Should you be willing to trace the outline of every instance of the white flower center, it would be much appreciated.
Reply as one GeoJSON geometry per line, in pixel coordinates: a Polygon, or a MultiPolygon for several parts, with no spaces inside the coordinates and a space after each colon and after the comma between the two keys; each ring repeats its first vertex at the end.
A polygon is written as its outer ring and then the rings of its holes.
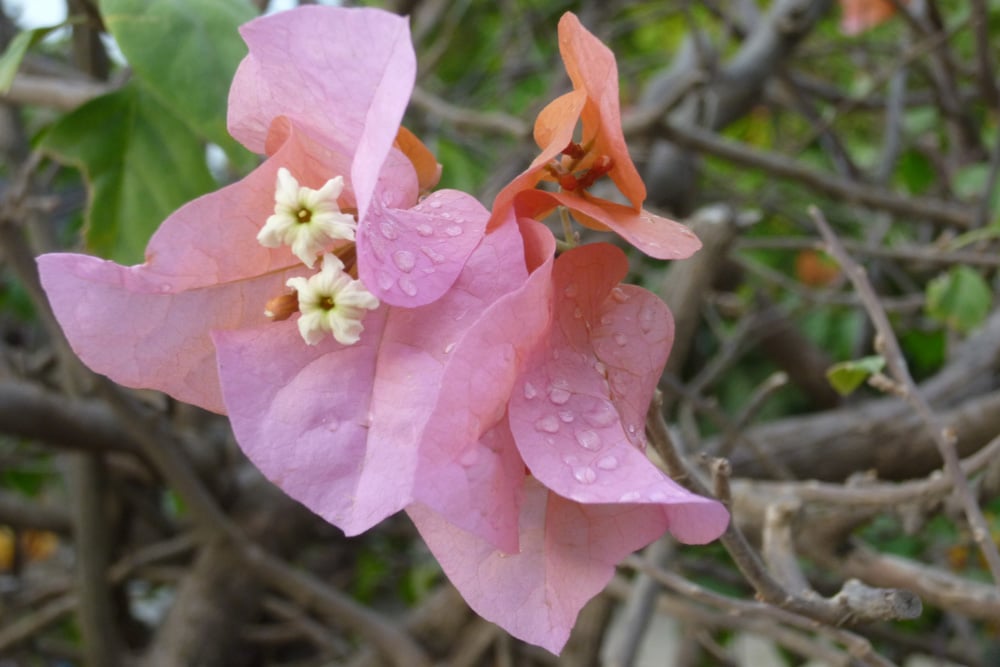
{"type": "Polygon", "coordinates": [[[321,271],[309,278],[297,277],[289,279],[286,284],[297,291],[300,315],[298,322],[299,332],[309,345],[316,345],[328,331],[338,342],[345,345],[357,343],[364,328],[361,322],[366,310],[375,310],[379,305],[378,299],[364,288],[361,282],[353,279],[344,270],[344,265],[338,257],[330,253],[323,255],[321,271]]]}
{"type": "Polygon", "coordinates": [[[273,248],[282,245],[289,245],[293,253],[310,268],[314,266],[317,255],[326,249],[330,241],[341,239],[351,241],[355,240],[356,222],[353,216],[341,212],[337,202],[344,186],[343,176],[338,176],[328,181],[318,190],[301,186],[285,167],[278,169],[274,214],[268,217],[257,238],[262,245],[273,248]]]}

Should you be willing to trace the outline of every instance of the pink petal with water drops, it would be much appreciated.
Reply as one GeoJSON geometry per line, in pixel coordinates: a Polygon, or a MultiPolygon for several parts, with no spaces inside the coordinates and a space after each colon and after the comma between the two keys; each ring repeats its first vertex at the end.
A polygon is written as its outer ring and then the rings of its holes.
{"type": "Polygon", "coordinates": [[[404,209],[387,207],[374,200],[364,224],[359,228],[357,238],[360,279],[379,299],[391,304],[408,307],[421,306],[440,298],[454,283],[470,255],[481,241],[489,212],[471,196],[455,190],[442,190],[433,193],[412,208],[404,209]]]}
{"type": "Polygon", "coordinates": [[[441,380],[442,392],[426,428],[418,476],[422,482],[414,499],[425,504],[447,520],[506,551],[517,550],[517,497],[524,468],[509,438],[488,435],[499,421],[507,432],[505,413],[510,394],[525,358],[547,333],[550,321],[552,259],[556,243],[549,229],[534,221],[526,221],[518,228],[509,217],[508,222],[487,237],[487,241],[500,234],[514,234],[517,248],[499,250],[503,256],[520,256],[521,239],[545,258],[515,290],[496,300],[454,346],[449,364],[441,380]]]}
{"type": "Polygon", "coordinates": [[[426,507],[414,505],[407,512],[447,575],[473,610],[486,619],[498,624],[514,636],[557,653],[564,647],[581,607],[607,585],[614,573],[615,565],[627,555],[648,544],[663,532],[666,522],[662,514],[650,508],[636,505],[579,505],[551,493],[530,476],[525,481],[520,518],[520,553],[507,554],[444,520],[426,507]]]}
{"type": "Polygon", "coordinates": [[[283,115],[323,137],[330,148],[355,157],[349,178],[357,196],[360,219],[364,219],[383,162],[393,143],[412,90],[416,68],[407,19],[381,10],[310,6],[255,19],[240,29],[251,51],[238,68],[229,96],[228,125],[233,136],[253,152],[263,153],[271,120],[283,115]]]}
{"type": "Polygon", "coordinates": [[[670,529],[680,541],[701,544],[716,538],[726,526],[729,517],[720,503],[691,494],[658,470],[643,454],[645,413],[673,340],[673,322],[667,307],[652,294],[634,286],[614,287],[628,270],[624,253],[610,245],[595,244],[568,251],[557,260],[553,276],[556,299],[555,321],[548,346],[539,350],[512,395],[510,409],[511,428],[525,464],[540,481],[560,495],[584,503],[646,503],[659,506],[668,518],[670,529]]]}

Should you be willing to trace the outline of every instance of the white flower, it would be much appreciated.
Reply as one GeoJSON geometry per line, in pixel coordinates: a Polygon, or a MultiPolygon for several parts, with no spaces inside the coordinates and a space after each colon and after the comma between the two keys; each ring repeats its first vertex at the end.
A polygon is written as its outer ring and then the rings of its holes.
{"type": "Polygon", "coordinates": [[[343,263],[335,255],[327,253],[323,257],[321,271],[309,278],[297,277],[289,279],[286,284],[297,291],[300,315],[298,322],[299,331],[306,342],[311,345],[318,343],[326,332],[330,332],[339,343],[350,346],[357,342],[364,327],[361,322],[366,310],[375,310],[379,305],[378,299],[364,288],[361,282],[353,279],[345,272],[343,263]]]}
{"type": "Polygon", "coordinates": [[[292,252],[310,268],[314,266],[317,254],[325,250],[330,241],[338,239],[354,241],[357,224],[353,216],[342,213],[337,203],[344,186],[343,176],[329,180],[318,190],[300,186],[298,182],[287,169],[282,167],[278,170],[274,214],[267,219],[257,238],[262,245],[273,248],[283,244],[291,246],[292,252]]]}

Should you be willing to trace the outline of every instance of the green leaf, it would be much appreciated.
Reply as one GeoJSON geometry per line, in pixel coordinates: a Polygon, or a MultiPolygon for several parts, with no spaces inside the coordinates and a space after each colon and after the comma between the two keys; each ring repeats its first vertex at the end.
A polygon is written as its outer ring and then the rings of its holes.
{"type": "Polygon", "coordinates": [[[238,33],[238,27],[257,15],[247,0],[101,0],[100,6],[105,23],[136,75],[162,104],[206,140],[218,144],[241,171],[249,171],[257,160],[229,136],[226,126],[226,107],[229,87],[238,64],[248,51],[238,33]]]}
{"type": "Polygon", "coordinates": [[[835,390],[843,396],[850,395],[864,382],[872,375],[881,372],[885,365],[885,359],[881,356],[875,355],[838,363],[830,367],[826,373],[828,380],[835,390]]]}
{"type": "Polygon", "coordinates": [[[28,50],[42,40],[46,35],[60,26],[51,26],[32,29],[21,32],[12,39],[7,48],[0,57],[0,94],[5,94],[9,92],[13,84],[14,79],[22,61],[28,50]]]}
{"type": "Polygon", "coordinates": [[[204,146],[191,130],[138,85],[131,83],[117,91],[94,99],[57,121],[41,140],[40,148],[59,161],[75,166],[84,173],[90,195],[84,230],[88,249],[99,255],[127,264],[142,262],[145,245],[152,233],[166,216],[182,204],[216,187],[206,165],[204,146]]]}
{"type": "Polygon", "coordinates": [[[981,275],[967,266],[957,266],[928,283],[926,294],[926,310],[931,317],[960,332],[968,332],[980,325],[985,319],[991,307],[992,297],[989,285],[981,275]]]}

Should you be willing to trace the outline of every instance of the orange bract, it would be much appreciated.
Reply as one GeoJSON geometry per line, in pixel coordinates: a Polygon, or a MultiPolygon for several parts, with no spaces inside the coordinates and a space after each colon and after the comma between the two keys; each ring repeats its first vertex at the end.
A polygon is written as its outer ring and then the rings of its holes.
{"type": "Polygon", "coordinates": [[[858,34],[887,20],[896,13],[896,6],[889,0],[840,0],[841,10],[842,10],[841,27],[842,32],[848,35],[858,34]]]}
{"type": "Polygon", "coordinates": [[[431,151],[426,147],[420,139],[405,127],[400,126],[394,145],[409,158],[416,171],[420,192],[426,192],[432,189],[440,180],[442,168],[431,151]]]}
{"type": "Polygon", "coordinates": [[[616,232],[643,252],[661,259],[687,258],[700,247],[700,240],[685,227],[674,221],[647,213],[641,208],[646,197],[646,188],[630,156],[621,125],[617,67],[613,53],[584,28],[576,16],[567,12],[559,22],[559,47],[574,90],[555,99],[539,113],[534,128],[534,139],[542,151],[526,170],[505,187],[496,197],[488,232],[499,226],[512,205],[519,216],[544,217],[558,206],[567,207],[581,224],[596,230],[616,232]],[[608,176],[629,203],[625,205],[592,195],[588,190],[604,176],[608,176]],[[535,189],[542,179],[559,185],[559,192],[535,189]],[[582,125],[579,141],[574,140],[578,122],[582,125]]]}

